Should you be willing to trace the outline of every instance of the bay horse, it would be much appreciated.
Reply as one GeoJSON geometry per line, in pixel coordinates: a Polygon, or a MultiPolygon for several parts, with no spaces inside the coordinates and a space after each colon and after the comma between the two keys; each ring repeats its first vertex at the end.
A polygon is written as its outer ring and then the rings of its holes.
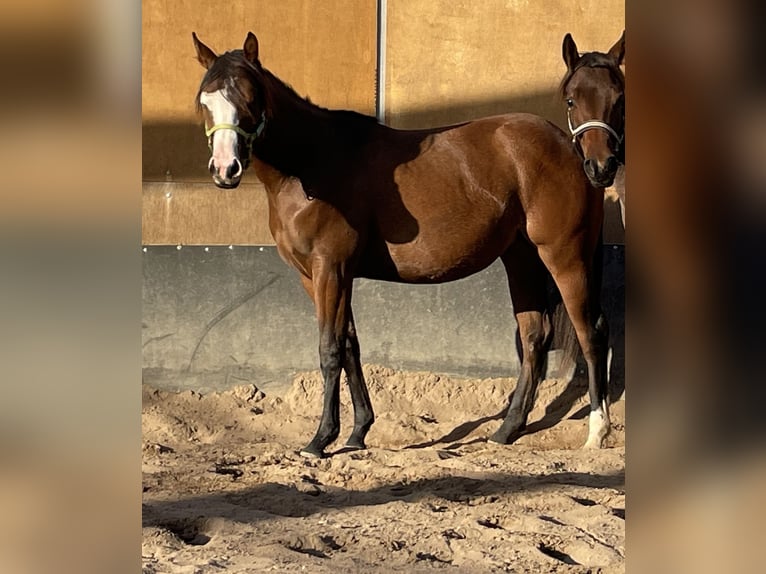
{"type": "Polygon", "coordinates": [[[573,141],[578,147],[584,159],[583,167],[591,182],[598,187],[614,186],[619,198],[623,225],[625,225],[625,77],[621,68],[625,54],[625,31],[607,53],[595,52],[579,53],[571,34],[565,34],[562,46],[562,55],[568,69],[560,85],[560,92],[566,103],[568,125],[573,141]]]}
{"type": "Polygon", "coordinates": [[[587,364],[591,409],[586,447],[600,448],[610,429],[607,401],[606,362],[608,329],[599,301],[603,191],[590,184],[582,170],[579,158],[565,133],[548,121],[530,114],[508,114],[435,129],[397,130],[378,123],[375,118],[350,111],[324,109],[303,98],[260,64],[258,38],[250,31],[242,48],[217,55],[192,34],[198,60],[206,70],[195,102],[205,121],[211,156],[208,166],[215,184],[223,189],[236,187],[249,163],[267,191],[270,229],[281,257],[299,272],[303,287],[314,302],[319,329],[319,363],[324,382],[323,410],[316,434],[300,454],[321,457],[340,434],[340,371],[346,372],[354,413],[354,426],[346,447],[361,450],[375,417],[360,364],[360,349],[352,311],[352,288],[354,277],[396,282],[430,284],[460,279],[488,267],[498,256],[505,266],[521,343],[522,364],[520,376],[504,421],[490,440],[508,445],[522,435],[544,368],[552,331],[546,286],[549,271],[558,287],[587,364]]]}

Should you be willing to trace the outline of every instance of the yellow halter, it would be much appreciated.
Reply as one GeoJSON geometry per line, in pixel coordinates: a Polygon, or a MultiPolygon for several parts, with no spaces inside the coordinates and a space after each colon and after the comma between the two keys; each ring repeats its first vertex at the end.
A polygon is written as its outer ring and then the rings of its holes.
{"type": "Polygon", "coordinates": [[[265,112],[262,112],[260,120],[254,132],[247,132],[237,125],[233,124],[217,124],[206,130],[205,132],[208,139],[208,146],[212,153],[212,136],[217,130],[226,129],[232,130],[244,137],[247,144],[248,151],[247,160],[252,152],[252,147],[254,142],[262,133],[266,124],[265,112]]]}

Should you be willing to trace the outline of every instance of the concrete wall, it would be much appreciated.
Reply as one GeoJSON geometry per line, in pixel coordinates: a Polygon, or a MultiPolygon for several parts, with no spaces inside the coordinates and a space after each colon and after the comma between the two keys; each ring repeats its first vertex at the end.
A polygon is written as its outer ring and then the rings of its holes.
{"type": "MultiPolygon", "coordinates": [[[[274,247],[187,247],[157,246],[147,248],[143,255],[143,357],[145,382],[165,388],[214,390],[249,381],[263,388],[281,388],[295,372],[318,369],[318,333],[313,306],[301,286],[296,272],[280,259],[274,247]]],[[[503,266],[497,262],[483,272],[459,281],[440,285],[405,285],[357,279],[354,286],[354,313],[360,340],[362,361],[397,368],[423,370],[468,376],[516,376],[520,368],[515,346],[515,324],[503,266]]],[[[622,372],[624,340],[624,248],[612,246],[605,248],[604,302],[610,324],[618,374],[622,372]]],[[[550,363],[555,367],[555,352],[550,363]]]]}
{"type": "MultiPolygon", "coordinates": [[[[280,259],[274,247],[194,247],[149,247],[144,254],[143,313],[144,364],[147,377],[167,378],[168,373],[181,373],[179,381],[214,388],[233,376],[262,385],[289,378],[290,373],[318,369],[318,332],[313,305],[302,289],[296,272],[280,259]]],[[[513,340],[515,325],[502,264],[497,263],[485,272],[457,282],[436,286],[412,286],[365,280],[355,281],[354,310],[362,351],[362,360],[398,368],[417,368],[464,374],[497,373],[509,374],[519,371],[513,340]]]]}

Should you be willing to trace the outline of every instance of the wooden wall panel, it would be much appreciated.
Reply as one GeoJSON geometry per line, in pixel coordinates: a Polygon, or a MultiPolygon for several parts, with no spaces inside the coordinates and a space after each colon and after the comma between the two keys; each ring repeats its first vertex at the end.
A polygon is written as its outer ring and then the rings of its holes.
{"type": "Polygon", "coordinates": [[[247,172],[239,189],[225,192],[214,187],[207,169],[208,153],[202,122],[195,114],[194,99],[204,72],[196,59],[191,37],[192,30],[216,52],[240,48],[249,30],[259,37],[261,59],[265,67],[294,87],[298,93],[325,107],[352,109],[374,115],[377,44],[377,4],[375,0],[326,0],[319,2],[308,0],[234,0],[227,2],[199,2],[188,0],[143,0],[142,7],[143,223],[143,244],[273,244],[267,225],[266,202],[262,187],[253,173],[247,172]]]}
{"type": "MultiPolygon", "coordinates": [[[[387,0],[386,71],[385,118],[388,125],[401,128],[416,128],[450,124],[485,116],[515,111],[535,113],[547,118],[566,130],[565,107],[556,91],[566,69],[561,54],[562,38],[570,31],[581,51],[607,51],[619,38],[625,27],[625,8],[623,0],[472,0],[452,0],[448,2],[435,2],[431,0],[387,0]]],[[[624,232],[619,216],[619,209],[612,196],[607,196],[604,239],[609,243],[624,243],[624,232]]]]}
{"type": "Polygon", "coordinates": [[[228,2],[200,2],[188,0],[144,0],[142,4],[142,115],[144,127],[143,150],[143,181],[164,181],[167,171],[175,181],[209,181],[206,165],[207,148],[201,121],[195,114],[194,101],[204,70],[196,60],[191,37],[192,30],[216,53],[241,48],[248,31],[252,31],[259,37],[261,60],[264,66],[295,88],[298,93],[325,107],[338,107],[374,114],[375,104],[376,37],[376,0],[326,0],[322,2],[307,0],[232,0],[228,2]]]}
{"type": "Polygon", "coordinates": [[[581,51],[606,51],[618,40],[624,28],[625,14],[624,0],[498,0],[434,2],[430,0],[388,0],[386,55],[386,123],[395,127],[410,128],[444,125],[493,114],[520,111],[539,114],[566,127],[563,104],[556,95],[556,89],[566,70],[561,54],[563,36],[570,31],[581,51]]]}
{"type": "Polygon", "coordinates": [[[143,193],[142,228],[143,232],[142,241],[143,245],[230,245],[270,245],[274,243],[268,227],[268,209],[265,191],[260,183],[242,184],[234,190],[220,190],[211,183],[145,183],[143,193]]]}
{"type": "MultiPolygon", "coordinates": [[[[143,0],[142,70],[144,215],[143,242],[147,244],[271,244],[262,189],[254,174],[246,172],[241,188],[227,193],[214,187],[206,169],[208,154],[202,124],[195,114],[193,99],[204,71],[196,61],[190,33],[194,31],[215,51],[239,48],[250,29],[259,36],[261,59],[266,67],[319,105],[375,114],[377,0],[280,0],[234,0],[225,4],[184,0],[143,0]]],[[[581,50],[607,50],[624,30],[625,6],[621,0],[499,0],[435,2],[431,0],[388,0],[386,45],[385,118],[388,125],[405,128],[445,124],[506,111],[525,111],[539,114],[565,127],[563,106],[555,92],[565,69],[560,52],[564,33],[572,32],[581,50]]],[[[622,242],[621,225],[610,221],[607,241],[622,242]]]]}

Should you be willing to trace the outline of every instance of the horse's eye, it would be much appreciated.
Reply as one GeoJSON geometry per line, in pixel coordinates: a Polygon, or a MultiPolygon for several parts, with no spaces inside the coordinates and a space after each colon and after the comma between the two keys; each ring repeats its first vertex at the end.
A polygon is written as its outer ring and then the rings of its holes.
{"type": "Polygon", "coordinates": [[[567,106],[570,108],[572,108],[573,107],[575,102],[574,101],[572,98],[567,98],[566,101],[567,106]]]}

